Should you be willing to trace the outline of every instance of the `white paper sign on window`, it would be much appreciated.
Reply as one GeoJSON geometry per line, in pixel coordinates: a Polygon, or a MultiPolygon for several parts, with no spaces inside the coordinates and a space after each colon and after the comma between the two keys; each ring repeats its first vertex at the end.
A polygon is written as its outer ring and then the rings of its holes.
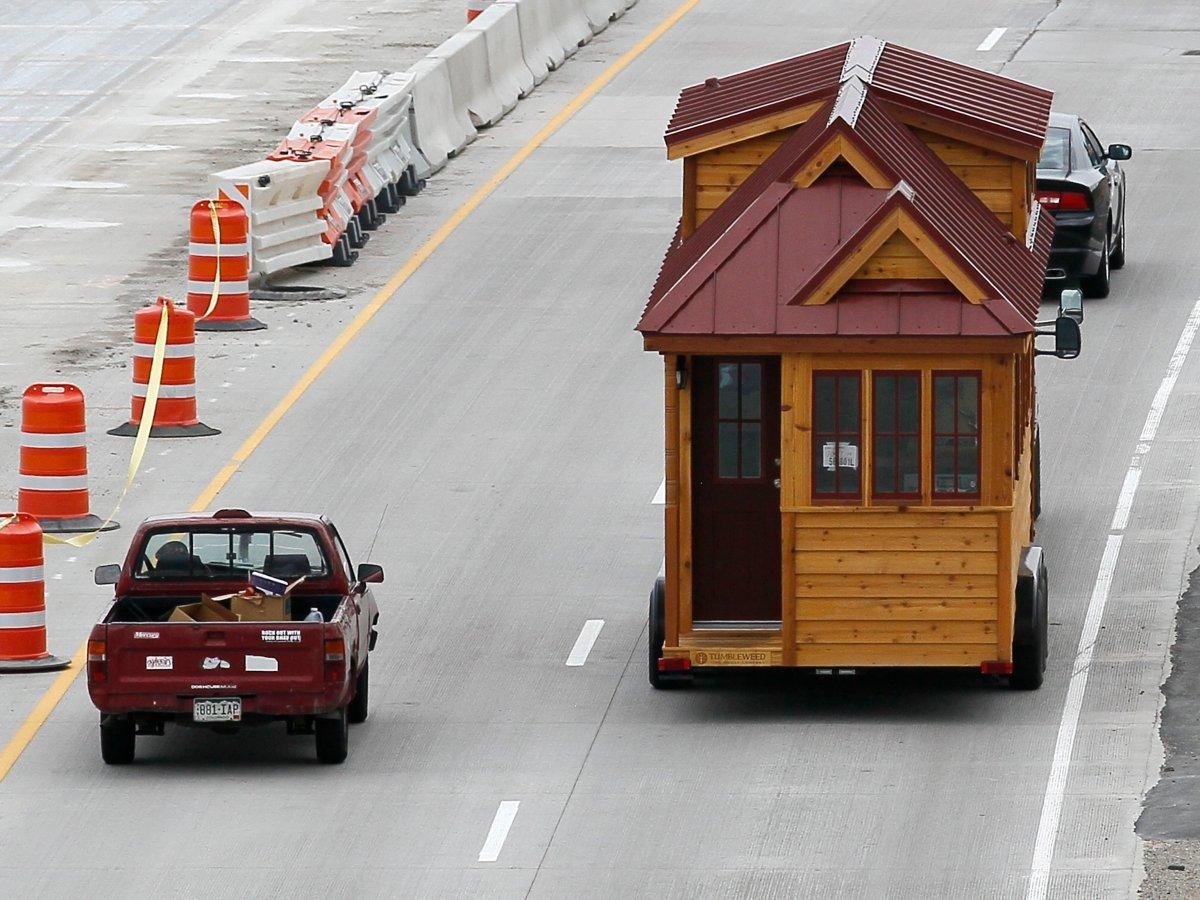
{"type": "Polygon", "coordinates": [[[845,443],[840,443],[838,454],[838,465],[843,468],[858,469],[859,449],[857,445],[845,443]]]}
{"type": "Polygon", "coordinates": [[[837,466],[836,459],[836,443],[832,442],[825,442],[822,447],[822,464],[824,469],[831,472],[836,471],[837,466]]]}

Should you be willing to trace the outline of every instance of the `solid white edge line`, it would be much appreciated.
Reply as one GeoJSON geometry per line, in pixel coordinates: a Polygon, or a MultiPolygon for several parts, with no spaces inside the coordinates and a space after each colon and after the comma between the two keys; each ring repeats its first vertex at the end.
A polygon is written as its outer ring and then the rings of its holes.
{"type": "Polygon", "coordinates": [[[591,619],[586,621],[570,652],[565,664],[570,667],[579,667],[585,664],[593,646],[604,625],[604,620],[596,619],[591,619]]]}
{"type": "Polygon", "coordinates": [[[985,52],[991,50],[1008,29],[1005,27],[992,28],[992,30],[976,49],[980,52],[985,52]]]}
{"type": "Polygon", "coordinates": [[[517,814],[520,801],[501,801],[493,820],[484,844],[479,853],[478,862],[497,862],[509,831],[517,814]]]}
{"type": "Polygon", "coordinates": [[[651,505],[665,505],[665,496],[666,488],[665,479],[664,477],[651,501],[651,505]]]}
{"type": "Polygon", "coordinates": [[[1029,886],[1026,894],[1027,900],[1044,900],[1047,896],[1050,874],[1075,738],[1097,637],[1123,540],[1123,535],[1109,535],[1105,547],[1074,662],[1057,738],[1036,839],[1029,886]]]}
{"type": "Polygon", "coordinates": [[[1194,305],[1181,333],[1163,378],[1153,400],[1123,483],[1088,607],[1073,666],[1057,737],[1033,854],[1026,900],[1045,900],[1048,894],[1051,871],[1075,738],[1096,641],[1123,540],[1123,536],[1140,482],[1143,458],[1149,452],[1174,387],[1200,326],[1200,299],[1194,305]]]}

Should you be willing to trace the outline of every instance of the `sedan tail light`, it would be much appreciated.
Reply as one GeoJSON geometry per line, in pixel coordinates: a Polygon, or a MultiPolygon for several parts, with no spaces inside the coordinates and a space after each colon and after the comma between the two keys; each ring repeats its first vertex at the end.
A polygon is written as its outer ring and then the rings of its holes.
{"type": "Polygon", "coordinates": [[[1087,211],[1091,209],[1090,197],[1087,193],[1074,191],[1036,191],[1035,196],[1036,200],[1052,212],[1060,210],[1067,211],[1087,211]]]}

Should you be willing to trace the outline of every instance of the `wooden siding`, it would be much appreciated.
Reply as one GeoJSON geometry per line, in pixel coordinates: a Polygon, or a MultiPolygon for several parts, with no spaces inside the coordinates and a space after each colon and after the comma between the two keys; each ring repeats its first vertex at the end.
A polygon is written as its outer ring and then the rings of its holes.
{"type": "Polygon", "coordinates": [[[991,511],[892,511],[795,513],[794,545],[796,641],[795,657],[797,665],[973,665],[996,658],[1000,546],[999,517],[1004,514],[991,511]]]}
{"type": "Polygon", "coordinates": [[[999,150],[973,145],[961,140],[914,127],[914,132],[966,185],[1018,238],[1024,241],[1031,201],[1029,177],[1033,164],[1005,154],[999,150]]]}
{"type": "Polygon", "coordinates": [[[685,181],[684,190],[684,211],[687,219],[690,205],[694,210],[694,227],[698,227],[747,177],[779,147],[793,131],[791,127],[704,152],[695,156],[694,188],[685,181]],[[694,201],[689,205],[688,195],[694,189],[694,201]]]}
{"type": "Polygon", "coordinates": [[[851,278],[858,279],[909,279],[944,278],[943,274],[907,236],[898,231],[889,238],[857,271],[851,278]]]}

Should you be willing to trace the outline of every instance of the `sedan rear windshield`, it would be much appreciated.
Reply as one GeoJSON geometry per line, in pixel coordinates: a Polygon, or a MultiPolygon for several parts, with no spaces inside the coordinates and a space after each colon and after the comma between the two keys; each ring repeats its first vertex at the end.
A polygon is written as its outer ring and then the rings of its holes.
{"type": "Polygon", "coordinates": [[[1048,129],[1047,135],[1037,167],[1039,169],[1066,171],[1070,171],[1070,132],[1068,128],[1052,127],[1048,129]]]}
{"type": "Polygon", "coordinates": [[[182,580],[186,579],[247,580],[250,572],[259,571],[291,582],[303,576],[322,577],[330,572],[329,564],[314,533],[306,530],[284,529],[215,528],[184,532],[167,530],[150,532],[143,543],[135,568],[135,578],[150,580],[182,580]]]}

